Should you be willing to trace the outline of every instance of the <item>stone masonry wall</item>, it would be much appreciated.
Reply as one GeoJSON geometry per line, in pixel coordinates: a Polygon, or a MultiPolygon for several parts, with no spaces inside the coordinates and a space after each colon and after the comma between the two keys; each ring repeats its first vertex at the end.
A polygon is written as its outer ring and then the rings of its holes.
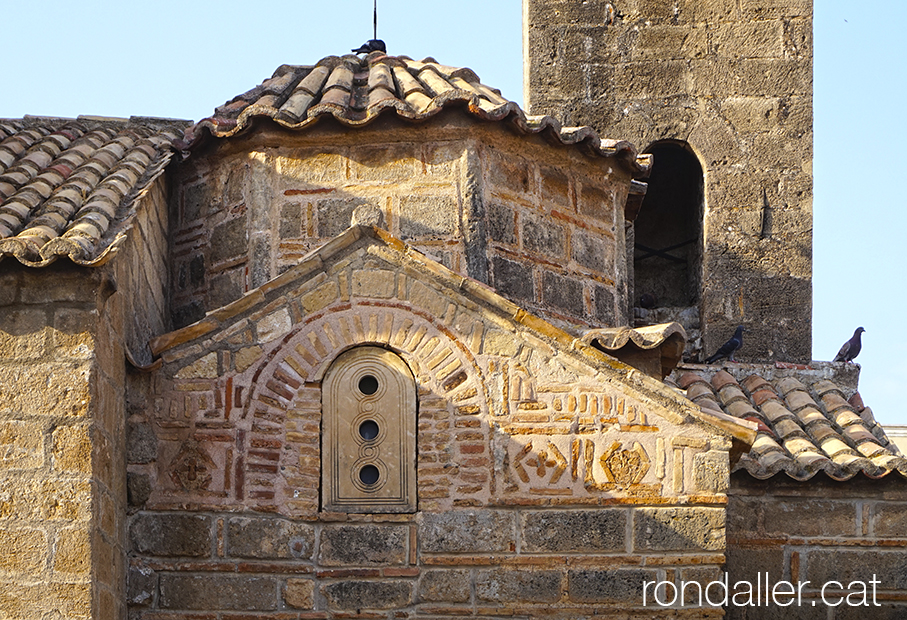
{"type": "Polygon", "coordinates": [[[756,583],[757,573],[768,573],[772,584],[781,580],[810,582],[803,590],[803,604],[798,608],[729,608],[727,617],[737,619],[766,618],[769,613],[808,620],[840,620],[854,618],[893,619],[907,616],[907,489],[902,478],[895,472],[880,480],[870,480],[859,475],[846,482],[831,481],[821,474],[806,482],[784,480],[781,475],[765,481],[755,480],[743,471],[733,475],[729,497],[727,531],[728,540],[727,567],[731,582],[745,580],[756,583]],[[868,605],[850,606],[846,597],[852,594],[851,603],[862,603],[861,586],[852,584],[855,580],[866,584],[868,605]],[[827,600],[838,606],[825,605],[821,597],[822,585],[832,581],[840,582],[840,586],[832,584],[826,591],[827,600]],[[873,596],[869,582],[874,576],[879,582],[873,596]]]}
{"type": "Polygon", "coordinates": [[[419,126],[382,118],[369,127],[350,130],[325,125],[299,134],[261,127],[248,138],[237,137],[198,152],[177,172],[173,206],[173,314],[175,326],[185,325],[263,284],[347,228],[355,209],[369,207],[383,214],[383,227],[431,255],[452,270],[491,285],[543,315],[583,324],[605,325],[626,324],[627,292],[623,211],[630,176],[616,160],[583,154],[577,147],[555,147],[539,137],[515,135],[500,124],[478,123],[455,110],[419,126]]]}
{"type": "Polygon", "coordinates": [[[643,149],[662,139],[688,143],[701,161],[705,175],[701,309],[705,350],[714,351],[741,323],[747,326],[747,343],[740,356],[755,361],[810,361],[811,352],[811,309],[812,203],[812,0],[587,0],[525,0],[526,105],[532,114],[551,114],[568,124],[589,124],[606,137],[629,140],[643,149]]]}
{"type": "Polygon", "coordinates": [[[163,267],[166,204],[163,180],[157,180],[141,203],[128,235],[113,261],[101,268],[76,268],[61,261],[41,269],[26,268],[10,260],[0,265],[0,613],[11,620],[50,617],[109,619],[125,617],[125,559],[126,473],[123,466],[126,449],[125,419],[126,349],[142,354],[136,344],[166,326],[163,308],[167,272],[163,267]]]}
{"type": "MultiPolygon", "coordinates": [[[[657,382],[618,365],[471,280],[459,276],[380,232],[354,229],[274,281],[194,325],[154,340],[165,364],[149,378],[144,406],[130,417],[136,442],[130,444],[129,603],[133,619],[197,618],[576,617],[627,613],[628,608],[654,618],[662,612],[640,608],[643,580],[715,579],[724,560],[724,521],[730,440],[719,431],[691,418],[702,413],[657,382]],[[417,512],[410,514],[343,514],[321,510],[322,463],[333,455],[321,442],[321,380],[334,358],[360,343],[387,347],[406,361],[417,383],[417,512]]],[[[722,611],[698,609],[664,612],[673,617],[720,617],[722,611]]]]}

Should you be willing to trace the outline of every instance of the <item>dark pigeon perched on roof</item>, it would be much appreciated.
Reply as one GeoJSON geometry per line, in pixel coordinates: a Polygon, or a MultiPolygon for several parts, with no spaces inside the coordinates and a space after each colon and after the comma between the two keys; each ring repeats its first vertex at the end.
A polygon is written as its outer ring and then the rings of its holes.
{"type": "Polygon", "coordinates": [[[383,40],[373,39],[368,41],[357,49],[350,50],[354,53],[358,54],[363,53],[367,54],[374,51],[378,51],[386,53],[386,46],[383,40]]]}
{"type": "Polygon", "coordinates": [[[862,327],[858,327],[851,338],[843,344],[833,361],[836,362],[850,362],[857,357],[861,350],[861,334],[866,330],[862,327]]]}
{"type": "Polygon", "coordinates": [[[744,331],[744,326],[738,326],[733,336],[718,349],[717,352],[706,360],[705,364],[711,364],[721,359],[726,358],[733,363],[734,359],[734,354],[742,345],[742,335],[744,331]]]}

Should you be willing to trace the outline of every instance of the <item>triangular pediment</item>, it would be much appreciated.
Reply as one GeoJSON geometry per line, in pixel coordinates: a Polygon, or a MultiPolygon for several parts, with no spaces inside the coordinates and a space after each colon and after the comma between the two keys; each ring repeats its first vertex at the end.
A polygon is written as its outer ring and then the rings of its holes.
{"type": "MultiPolygon", "coordinates": [[[[397,352],[411,368],[419,389],[419,417],[446,421],[419,441],[419,447],[445,445],[455,452],[458,470],[475,482],[457,487],[480,503],[508,502],[508,496],[583,496],[592,501],[622,501],[638,497],[706,498],[722,494],[727,485],[728,455],[733,443],[750,443],[756,432],[752,424],[702,409],[675,390],[609,356],[497,294],[493,289],[456,273],[380,229],[355,225],[278,277],[189,326],[154,339],[150,348],[164,359],[161,371],[177,396],[166,408],[173,419],[201,415],[191,403],[205,401],[209,418],[222,417],[224,425],[244,429],[246,440],[260,428],[266,444],[268,433],[307,440],[279,421],[301,408],[314,416],[325,372],[340,354],[359,345],[377,345],[397,352]],[[481,472],[497,472],[481,484],[481,472]],[[222,413],[208,401],[221,402],[222,413]]],[[[438,496],[439,508],[454,500],[450,493],[438,496]]]]}

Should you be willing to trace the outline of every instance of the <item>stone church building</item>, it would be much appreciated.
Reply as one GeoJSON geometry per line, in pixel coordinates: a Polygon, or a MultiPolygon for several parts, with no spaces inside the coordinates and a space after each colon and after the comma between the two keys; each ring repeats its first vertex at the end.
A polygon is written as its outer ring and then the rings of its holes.
{"type": "Polygon", "coordinates": [[[907,618],[907,464],[857,392],[858,365],[811,361],[812,9],[810,1],[524,0],[526,111],[466,69],[382,52],[326,57],[309,66],[287,65],[197,123],[148,118],[0,119],[0,619],[283,620],[350,618],[907,618]],[[735,362],[701,363],[739,324],[747,333],[735,362]],[[769,601],[765,592],[780,583],[782,595],[769,601]]]}

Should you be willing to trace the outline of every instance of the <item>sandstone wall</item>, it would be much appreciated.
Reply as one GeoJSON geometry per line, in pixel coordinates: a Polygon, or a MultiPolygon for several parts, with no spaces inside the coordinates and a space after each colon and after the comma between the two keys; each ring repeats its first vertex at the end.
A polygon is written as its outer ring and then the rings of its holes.
{"type": "MultiPolygon", "coordinates": [[[[399,617],[572,617],[638,610],[649,618],[662,613],[641,608],[643,580],[713,580],[724,560],[724,521],[730,440],[721,432],[690,417],[700,413],[661,384],[604,357],[471,280],[463,278],[381,233],[351,231],[274,281],[194,325],[155,340],[165,365],[150,377],[144,409],[133,414],[135,444],[130,444],[129,601],[134,618],[250,617],[289,618],[399,617]],[[337,356],[362,343],[395,351],[411,370],[418,396],[416,464],[417,511],[408,515],[324,511],[324,462],[335,457],[322,440],[321,381],[337,356]]],[[[698,608],[685,611],[689,617],[719,617],[722,611],[698,608]]]]}
{"type": "MultiPolygon", "coordinates": [[[[907,491],[903,478],[896,472],[881,480],[867,480],[860,475],[846,482],[831,481],[821,474],[806,482],[784,480],[781,474],[766,481],[758,481],[742,471],[733,475],[729,495],[727,530],[727,569],[732,583],[737,580],[756,582],[758,573],[769,573],[771,584],[781,580],[810,582],[803,590],[803,604],[799,609],[774,607],[771,612],[787,612],[803,619],[900,618],[907,614],[907,526],[904,516],[907,505],[907,491]],[[868,605],[849,606],[847,596],[852,594],[851,603],[860,603],[862,586],[850,584],[855,581],[866,584],[868,605]],[[827,588],[827,600],[838,605],[831,608],[821,598],[821,587],[832,580],[841,583],[827,588]],[[874,578],[879,581],[874,600],[869,581],[874,578]]],[[[729,608],[728,618],[764,618],[768,612],[763,609],[729,608]]]]}
{"type": "Polygon", "coordinates": [[[623,212],[630,175],[613,159],[585,155],[576,147],[555,146],[536,136],[518,136],[499,123],[480,124],[453,110],[421,126],[382,118],[367,128],[348,130],[323,126],[298,134],[260,127],[247,138],[238,137],[197,152],[176,174],[178,190],[173,197],[173,289],[174,323],[181,327],[266,282],[347,228],[355,208],[368,205],[381,211],[387,230],[425,251],[454,271],[497,287],[503,294],[545,315],[575,323],[602,325],[626,324],[627,290],[623,212]]]}
{"type": "Polygon", "coordinates": [[[562,0],[525,0],[526,104],[532,114],[552,114],[568,124],[589,124],[606,137],[630,140],[642,150],[663,139],[688,143],[701,162],[706,179],[702,246],[700,313],[704,331],[703,348],[710,354],[732,334],[737,324],[747,325],[747,338],[741,359],[809,362],[811,358],[812,157],[812,1],[784,0],[768,3],[758,0],[592,0],[581,2],[562,0]]]}
{"type": "Polygon", "coordinates": [[[155,182],[128,237],[113,262],[99,268],[75,268],[60,261],[42,269],[25,268],[11,260],[0,263],[0,610],[10,619],[45,617],[108,619],[125,617],[125,421],[126,348],[148,339],[150,329],[160,330],[164,324],[163,295],[167,274],[161,258],[166,228],[166,193],[162,181],[155,182]]]}

